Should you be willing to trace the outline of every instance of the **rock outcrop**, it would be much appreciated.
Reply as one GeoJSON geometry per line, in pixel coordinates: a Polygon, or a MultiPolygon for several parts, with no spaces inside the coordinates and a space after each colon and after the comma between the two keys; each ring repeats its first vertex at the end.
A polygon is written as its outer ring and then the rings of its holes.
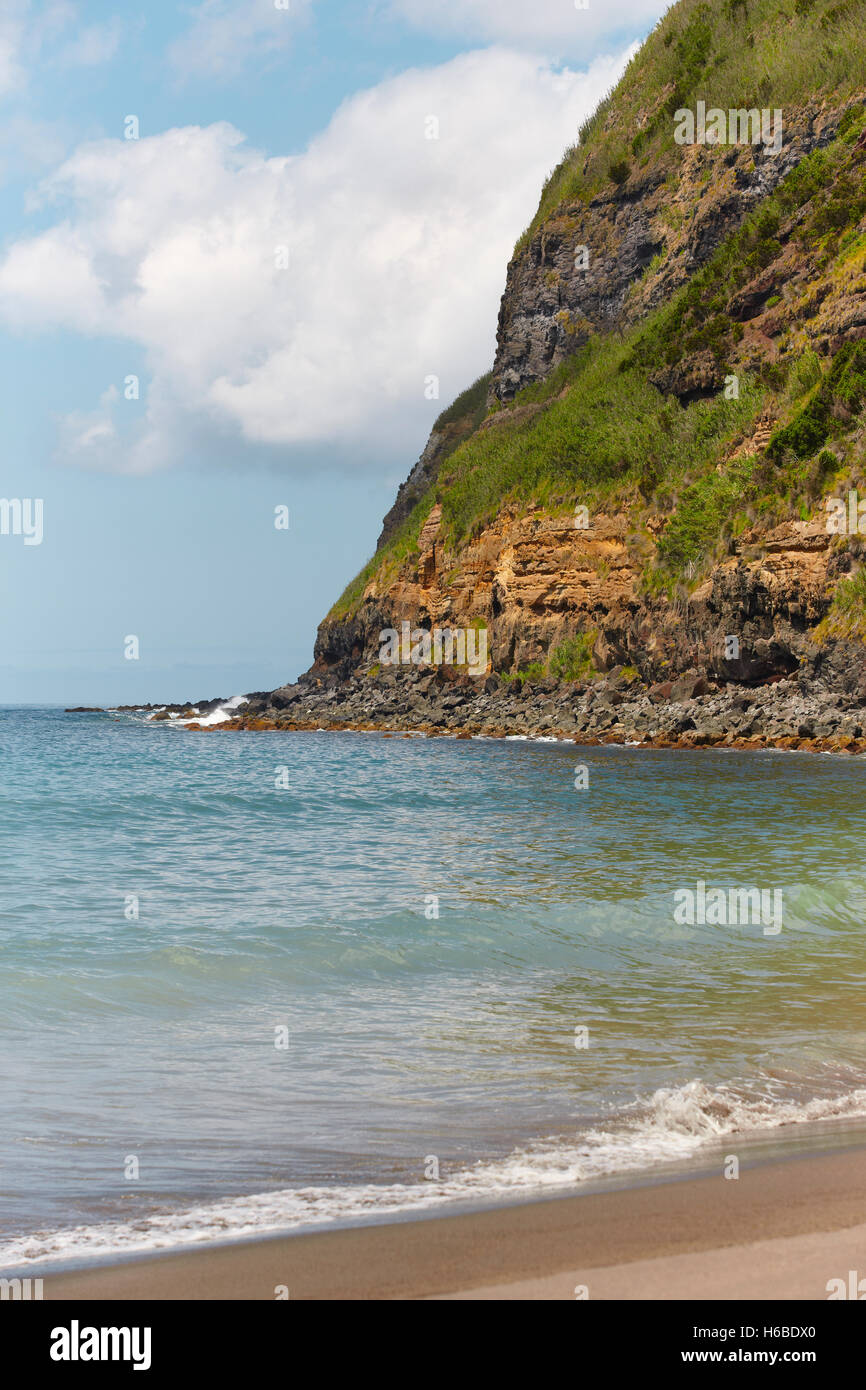
{"type": "MultiPolygon", "coordinates": [[[[646,564],[645,537],[628,531],[623,516],[598,516],[585,528],[577,528],[571,515],[552,517],[539,510],[522,515],[505,510],[493,525],[456,555],[439,542],[439,522],[433,513],[422,535],[423,548],[414,578],[378,592],[374,581],[351,620],[327,621],[319,629],[311,676],[344,679],[380,668],[381,632],[409,619],[414,627],[485,627],[491,671],[519,671],[545,660],[578,635],[590,636],[591,670],[599,674],[617,665],[631,666],[647,684],[697,668],[715,678],[750,684],[828,666],[828,651],[814,642],[814,628],[827,613],[837,558],[823,520],[785,522],[765,535],[756,530],[745,532],[726,559],[683,601],[642,593],[639,581],[646,564]]],[[[866,648],[845,643],[845,658],[836,662],[835,683],[841,691],[866,690],[866,648]]]]}
{"type": "MultiPolygon", "coordinates": [[[[694,145],[676,170],[676,186],[671,188],[667,167],[635,174],[619,186],[612,184],[592,197],[588,204],[566,203],[538,228],[509,264],[499,316],[491,398],[507,402],[523,387],[544,377],[596,333],[625,328],[674,293],[808,153],[831,142],[847,107],[831,108],[817,101],[797,111],[787,111],[783,146],[777,155],[759,145],[724,149],[694,145]]],[[[736,313],[748,318],[750,304],[761,305],[772,292],[772,281],[764,288],[751,287],[736,313]]]]}
{"type": "Polygon", "coordinates": [[[710,682],[698,673],[647,688],[630,671],[617,666],[600,681],[588,684],[544,680],[507,682],[493,676],[478,681],[443,669],[431,674],[408,667],[371,680],[352,677],[344,681],[306,677],[265,699],[253,700],[232,721],[213,726],[213,733],[243,731],[373,730],[392,735],[412,731],[428,736],[566,738],[578,744],[635,743],[660,748],[758,750],[764,748],[866,754],[866,720],[862,694],[842,695],[803,678],[783,678],[745,690],[732,683],[710,682]]]}

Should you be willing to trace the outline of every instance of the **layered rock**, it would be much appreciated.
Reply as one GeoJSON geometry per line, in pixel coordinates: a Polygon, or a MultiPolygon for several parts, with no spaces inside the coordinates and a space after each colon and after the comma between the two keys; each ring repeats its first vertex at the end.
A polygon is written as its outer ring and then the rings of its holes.
{"type": "MultiPolygon", "coordinates": [[[[344,678],[380,665],[380,633],[408,621],[414,628],[485,626],[491,670],[519,670],[545,660],[573,636],[590,635],[593,670],[601,672],[619,664],[632,665],[647,683],[697,667],[716,677],[748,683],[828,666],[829,652],[814,642],[813,629],[827,611],[839,562],[823,519],[789,521],[766,533],[749,530],[733,544],[733,551],[684,602],[642,592],[640,581],[652,543],[647,532],[629,532],[624,516],[597,516],[581,529],[572,515],[550,516],[539,509],[525,514],[504,510],[494,524],[454,555],[441,538],[439,515],[432,513],[422,534],[422,551],[414,579],[392,583],[381,593],[373,580],[355,615],[349,621],[326,621],[319,629],[311,675],[344,678]]],[[[835,676],[840,689],[859,689],[866,669],[866,650],[850,644],[835,676]]]]}

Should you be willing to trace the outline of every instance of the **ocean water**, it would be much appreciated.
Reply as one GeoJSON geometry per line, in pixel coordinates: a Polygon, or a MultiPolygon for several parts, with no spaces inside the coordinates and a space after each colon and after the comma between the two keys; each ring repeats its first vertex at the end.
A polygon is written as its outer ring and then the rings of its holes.
{"type": "Polygon", "coordinates": [[[657,751],[548,742],[405,738],[355,733],[193,733],[136,715],[68,715],[56,710],[0,710],[0,1057],[0,1267],[45,1265],[475,1204],[570,1192],[605,1178],[627,1180],[749,1151],[749,1145],[840,1142],[866,1118],[866,1019],[863,990],[866,815],[864,759],[796,754],[657,751]],[[768,933],[759,921],[692,925],[675,920],[676,892],[754,886],[783,894],[782,930],[768,933]],[[575,787],[577,764],[587,767],[589,786],[575,787]]]}

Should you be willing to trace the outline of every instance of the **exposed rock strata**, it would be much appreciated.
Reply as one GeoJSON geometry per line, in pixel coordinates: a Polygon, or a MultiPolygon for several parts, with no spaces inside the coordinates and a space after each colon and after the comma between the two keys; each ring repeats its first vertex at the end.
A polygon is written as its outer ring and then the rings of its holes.
{"type": "Polygon", "coordinates": [[[646,596],[639,588],[640,571],[654,542],[650,531],[629,532],[622,516],[595,516],[586,529],[577,529],[573,515],[502,512],[494,524],[461,551],[458,566],[441,539],[436,510],[422,533],[421,555],[414,580],[396,581],[382,594],[373,582],[354,617],[320,625],[311,676],[344,679],[378,665],[381,631],[409,620],[414,628],[485,624],[491,669],[500,671],[527,667],[579,632],[593,634],[592,662],[597,673],[619,664],[632,665],[649,684],[695,667],[718,679],[755,682],[800,671],[831,670],[840,690],[866,690],[866,649],[847,643],[843,649],[816,646],[811,630],[828,609],[833,582],[847,557],[836,552],[822,520],[786,522],[765,535],[751,530],[733,544],[733,551],[685,601],[646,596]],[[736,637],[737,656],[726,655],[729,637],[736,637]]]}

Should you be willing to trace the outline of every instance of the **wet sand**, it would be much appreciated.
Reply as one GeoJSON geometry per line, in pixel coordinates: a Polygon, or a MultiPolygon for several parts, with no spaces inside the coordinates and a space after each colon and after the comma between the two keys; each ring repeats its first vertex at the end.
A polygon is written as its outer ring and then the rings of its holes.
{"type": "Polygon", "coordinates": [[[584,1285],[589,1299],[828,1299],[827,1282],[857,1269],[866,1278],[866,1148],[743,1166],[737,1181],[718,1176],[692,1177],[476,1212],[274,1238],[140,1259],[84,1271],[44,1276],[45,1299],[140,1300],[273,1300],[284,1285],[291,1299],[575,1299],[584,1285]]]}

